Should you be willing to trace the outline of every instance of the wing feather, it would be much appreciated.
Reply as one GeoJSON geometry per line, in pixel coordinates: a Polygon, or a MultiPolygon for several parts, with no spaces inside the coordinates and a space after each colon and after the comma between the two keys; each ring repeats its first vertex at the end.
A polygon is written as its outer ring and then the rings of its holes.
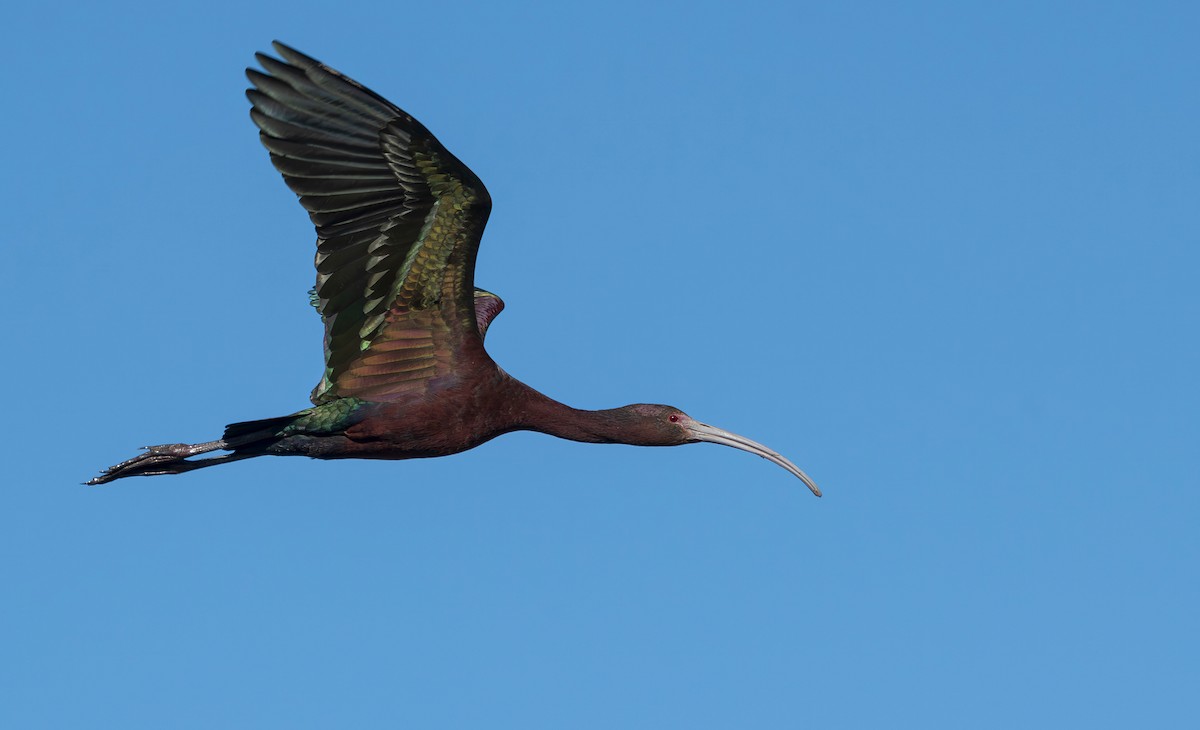
{"type": "Polygon", "coordinates": [[[317,232],[316,281],[312,298],[325,324],[326,373],[312,395],[315,403],[346,396],[384,400],[428,387],[434,379],[450,375],[463,358],[482,354],[482,335],[498,308],[493,294],[481,310],[473,282],[475,255],[492,204],[483,183],[414,118],[365,87],[292,48],[274,43],[279,58],[257,53],[262,70],[248,69],[250,112],[272,161],[311,218],[317,232]]]}

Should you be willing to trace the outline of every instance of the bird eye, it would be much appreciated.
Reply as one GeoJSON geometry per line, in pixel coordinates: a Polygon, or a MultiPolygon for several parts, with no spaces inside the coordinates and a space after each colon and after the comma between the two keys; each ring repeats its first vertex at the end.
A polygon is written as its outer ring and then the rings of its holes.
{"type": "Polygon", "coordinates": [[[673,423],[675,423],[679,421],[679,417],[677,414],[673,414],[669,416],[669,421],[673,423]]]}

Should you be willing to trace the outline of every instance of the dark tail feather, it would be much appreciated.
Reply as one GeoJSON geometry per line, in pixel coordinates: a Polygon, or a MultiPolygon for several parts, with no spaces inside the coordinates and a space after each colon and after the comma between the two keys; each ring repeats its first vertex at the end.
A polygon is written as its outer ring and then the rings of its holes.
{"type": "Polygon", "coordinates": [[[223,448],[230,449],[240,449],[262,441],[273,440],[278,437],[283,430],[297,419],[297,415],[290,415],[265,419],[235,423],[227,425],[222,436],[223,448]]]}
{"type": "Polygon", "coordinates": [[[196,444],[174,444],[146,447],[144,453],[108,468],[99,476],[87,482],[88,485],[100,485],[123,477],[175,474],[262,455],[269,446],[280,438],[283,431],[297,416],[284,416],[274,418],[229,424],[220,440],[196,444]],[[232,452],[202,459],[188,460],[192,457],[217,450],[226,450],[232,452]]]}

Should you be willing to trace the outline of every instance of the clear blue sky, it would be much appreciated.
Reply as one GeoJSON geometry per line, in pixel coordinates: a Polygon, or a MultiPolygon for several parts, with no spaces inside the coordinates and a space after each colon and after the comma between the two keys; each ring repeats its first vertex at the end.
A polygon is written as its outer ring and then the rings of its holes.
{"type": "Polygon", "coordinates": [[[46,3],[7,10],[4,33],[4,246],[8,277],[4,503],[0,513],[0,726],[15,728],[842,728],[1185,727],[1200,715],[1199,387],[1200,13],[1192,3],[589,3],[492,3],[113,3],[74,8],[46,3]],[[449,459],[386,463],[260,459],[176,477],[78,484],[143,444],[213,439],[225,423],[297,411],[321,372],[320,323],[307,303],[314,235],[305,215],[271,166],[248,117],[242,69],[276,37],[346,72],[416,115],[485,180],[495,201],[477,279],[508,302],[487,341],[508,372],[580,408],[662,401],[776,447],[810,472],[827,494],[819,501],[780,468],[714,445],[656,449],[589,446],[518,433],[449,459]]]}

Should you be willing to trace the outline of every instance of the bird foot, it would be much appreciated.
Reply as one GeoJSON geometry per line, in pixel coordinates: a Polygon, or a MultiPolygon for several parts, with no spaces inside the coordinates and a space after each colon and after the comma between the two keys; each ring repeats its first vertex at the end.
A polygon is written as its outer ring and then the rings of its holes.
{"type": "Polygon", "coordinates": [[[143,453],[110,467],[99,476],[88,481],[85,485],[96,485],[103,484],[122,477],[139,475],[144,476],[175,473],[191,468],[179,465],[183,460],[193,456],[224,448],[224,442],[220,440],[195,444],[176,443],[143,447],[143,453]]]}

